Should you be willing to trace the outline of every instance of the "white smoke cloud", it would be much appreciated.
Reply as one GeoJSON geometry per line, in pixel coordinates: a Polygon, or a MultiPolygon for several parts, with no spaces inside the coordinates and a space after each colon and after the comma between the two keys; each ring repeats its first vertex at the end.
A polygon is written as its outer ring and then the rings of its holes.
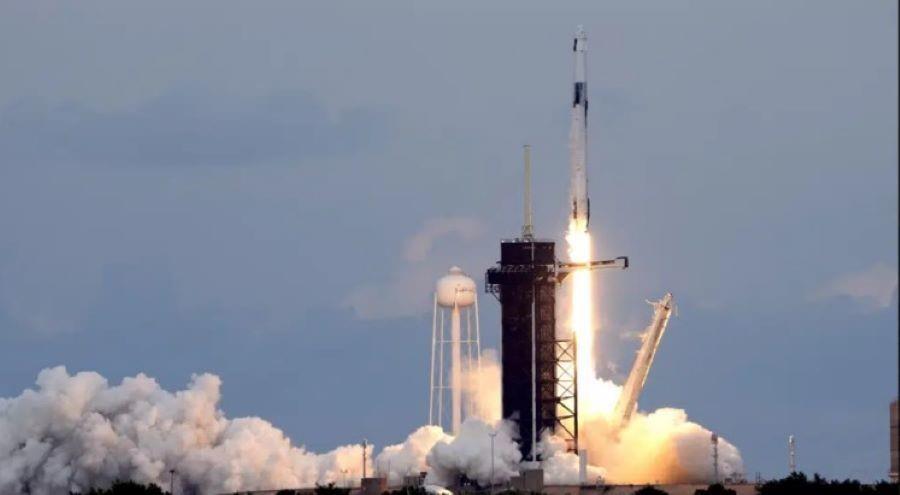
{"type": "Polygon", "coordinates": [[[405,441],[401,444],[387,446],[376,458],[375,463],[377,473],[387,477],[390,485],[396,485],[402,483],[404,477],[416,475],[429,470],[426,460],[427,455],[438,442],[450,442],[454,438],[437,426],[422,426],[407,437],[405,441]]]}
{"type": "MultiPolygon", "coordinates": [[[[212,374],[195,375],[185,390],[170,392],[162,389],[153,378],[140,374],[112,386],[96,372],[69,374],[63,366],[41,371],[34,387],[13,398],[0,399],[0,493],[32,493],[37,495],[86,491],[89,487],[106,486],[119,478],[167,486],[170,469],[176,469],[178,492],[199,493],[309,487],[317,483],[357,483],[362,474],[362,446],[346,445],[320,455],[292,444],[282,431],[263,419],[252,417],[228,419],[219,408],[221,380],[212,374]]],[[[471,411],[487,411],[486,418],[468,417],[455,438],[436,426],[423,426],[411,433],[403,443],[385,447],[371,463],[373,446],[368,446],[369,471],[388,476],[390,484],[396,487],[405,477],[426,471],[428,483],[451,485],[461,474],[484,485],[491,481],[491,435],[494,431],[494,482],[503,484],[520,472],[521,462],[514,423],[492,420],[499,417],[500,366],[490,352],[476,381],[485,393],[472,395],[471,411]]],[[[607,426],[605,410],[585,420],[580,441],[589,454],[587,482],[601,477],[610,483],[705,482],[713,478],[710,431],[688,420],[683,410],[664,408],[648,414],[639,411],[624,428],[614,431],[607,426]]],[[[578,456],[567,452],[562,439],[544,435],[539,445],[547,484],[576,484],[580,478],[578,456]]],[[[724,439],[719,440],[719,472],[721,477],[740,476],[744,471],[739,451],[724,439]]],[[[596,389],[613,397],[607,402],[613,405],[620,389],[609,381],[596,389]]]]}
{"type": "Polygon", "coordinates": [[[345,470],[347,479],[358,480],[361,475],[362,447],[358,445],[340,447],[325,454],[318,455],[292,445],[283,432],[260,418],[227,419],[218,408],[221,380],[213,374],[195,375],[186,390],[173,393],[161,389],[155,380],[143,374],[124,379],[119,385],[111,386],[98,373],[84,372],[71,375],[62,367],[43,370],[38,376],[35,389],[27,390],[17,397],[0,400],[0,493],[32,493],[38,495],[86,491],[91,486],[106,486],[118,478],[168,486],[169,469],[177,469],[176,484],[181,492],[197,491],[203,493],[258,489],[310,486],[315,483],[341,482],[345,470]]]}
{"type": "Polygon", "coordinates": [[[541,464],[544,474],[544,483],[551,485],[574,485],[583,482],[593,482],[600,478],[605,478],[606,471],[598,466],[587,465],[584,481],[580,479],[580,461],[576,453],[568,452],[565,440],[545,433],[538,445],[538,451],[544,460],[541,464]]]}
{"type": "Polygon", "coordinates": [[[507,481],[518,473],[521,456],[517,445],[514,440],[516,436],[515,428],[510,422],[503,421],[494,427],[478,419],[470,418],[462,423],[459,435],[449,441],[443,441],[436,443],[427,456],[426,460],[430,470],[426,478],[427,483],[447,486],[453,484],[459,474],[463,474],[483,485],[491,483],[491,433],[495,433],[493,462],[494,470],[494,481],[498,483],[507,481]]]}

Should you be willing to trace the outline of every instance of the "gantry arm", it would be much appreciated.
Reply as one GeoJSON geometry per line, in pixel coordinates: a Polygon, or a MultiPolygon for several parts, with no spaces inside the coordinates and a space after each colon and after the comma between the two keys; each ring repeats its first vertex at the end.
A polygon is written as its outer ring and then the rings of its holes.
{"type": "Polygon", "coordinates": [[[578,270],[585,269],[591,270],[613,268],[627,269],[629,266],[629,260],[627,256],[621,256],[614,259],[593,261],[583,263],[565,262],[557,262],[557,281],[561,283],[568,274],[578,270]]]}

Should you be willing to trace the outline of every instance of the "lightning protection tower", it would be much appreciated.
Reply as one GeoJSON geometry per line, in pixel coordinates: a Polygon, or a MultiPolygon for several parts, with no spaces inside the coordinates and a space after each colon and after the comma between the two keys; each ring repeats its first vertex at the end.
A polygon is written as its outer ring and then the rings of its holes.
{"type": "Polygon", "coordinates": [[[464,370],[474,367],[480,367],[481,357],[477,293],[475,282],[458,267],[453,266],[448,273],[437,281],[434,298],[429,404],[429,424],[444,427],[446,412],[444,407],[446,395],[450,396],[450,423],[452,434],[458,435],[462,419],[462,377],[464,370]],[[445,356],[448,345],[450,355],[448,364],[445,356]],[[449,374],[449,385],[446,379],[449,374]]]}
{"type": "Polygon", "coordinates": [[[789,453],[789,472],[792,473],[796,472],[796,446],[795,439],[794,435],[789,435],[788,441],[789,453]]]}

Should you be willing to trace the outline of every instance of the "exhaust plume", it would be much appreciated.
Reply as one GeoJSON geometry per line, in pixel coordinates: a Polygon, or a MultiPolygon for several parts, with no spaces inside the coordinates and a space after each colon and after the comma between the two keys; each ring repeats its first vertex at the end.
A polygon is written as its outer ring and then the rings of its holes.
{"type": "MultiPolygon", "coordinates": [[[[578,376],[579,447],[587,450],[589,463],[604,469],[606,481],[612,483],[665,483],[710,482],[715,479],[709,430],[687,420],[687,414],[681,409],[663,408],[651,413],[635,412],[638,384],[633,383],[623,409],[628,409],[630,419],[624,414],[614,414],[622,392],[622,387],[597,375],[599,359],[594,354],[595,335],[598,330],[594,323],[597,309],[593,295],[592,274],[587,268],[572,272],[565,297],[569,312],[560,331],[573,335],[577,343],[576,367],[578,376]]],[[[571,222],[566,237],[570,262],[584,263],[592,259],[591,234],[571,222]]],[[[743,477],[743,465],[738,449],[720,437],[718,472],[725,477],[743,477]]],[[[638,363],[641,388],[653,353],[638,363]]],[[[652,337],[651,345],[656,346],[661,332],[654,336],[648,332],[660,326],[652,324],[642,335],[642,341],[652,337]]]]}

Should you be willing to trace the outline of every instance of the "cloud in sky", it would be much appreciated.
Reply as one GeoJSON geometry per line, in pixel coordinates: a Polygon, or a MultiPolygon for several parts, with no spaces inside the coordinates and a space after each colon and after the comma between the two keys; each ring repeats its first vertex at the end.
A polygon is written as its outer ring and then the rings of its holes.
{"type": "Polygon", "coordinates": [[[891,306],[897,292],[898,284],[897,268],[884,263],[880,262],[867,269],[842,275],[832,280],[821,287],[813,294],[813,300],[824,300],[839,297],[848,297],[872,309],[885,309],[891,306]]]}
{"type": "Polygon", "coordinates": [[[437,217],[426,220],[421,228],[404,241],[403,257],[405,261],[386,281],[362,286],[355,289],[345,298],[345,304],[351,307],[363,318],[379,318],[417,315],[427,311],[429,298],[437,278],[453,265],[459,265],[472,276],[474,267],[481,268],[482,263],[474,261],[468,246],[485,232],[485,225],[479,219],[463,217],[437,217]]]}
{"type": "Polygon", "coordinates": [[[366,149],[375,142],[381,128],[381,115],[370,109],[353,109],[331,115],[317,100],[302,92],[280,92],[257,97],[239,98],[207,91],[190,91],[182,89],[170,91],[133,108],[113,111],[97,111],[80,104],[46,106],[31,100],[19,101],[0,109],[0,158],[9,163],[67,162],[124,166],[188,166],[195,165],[234,166],[276,162],[294,164],[305,159],[327,156],[342,156],[366,149]]]}
{"type": "Polygon", "coordinates": [[[426,260],[435,242],[447,236],[456,235],[467,241],[473,240],[485,232],[485,226],[478,219],[458,217],[450,218],[433,218],[426,221],[424,226],[417,232],[405,241],[404,258],[409,262],[420,262],[426,260]]]}

